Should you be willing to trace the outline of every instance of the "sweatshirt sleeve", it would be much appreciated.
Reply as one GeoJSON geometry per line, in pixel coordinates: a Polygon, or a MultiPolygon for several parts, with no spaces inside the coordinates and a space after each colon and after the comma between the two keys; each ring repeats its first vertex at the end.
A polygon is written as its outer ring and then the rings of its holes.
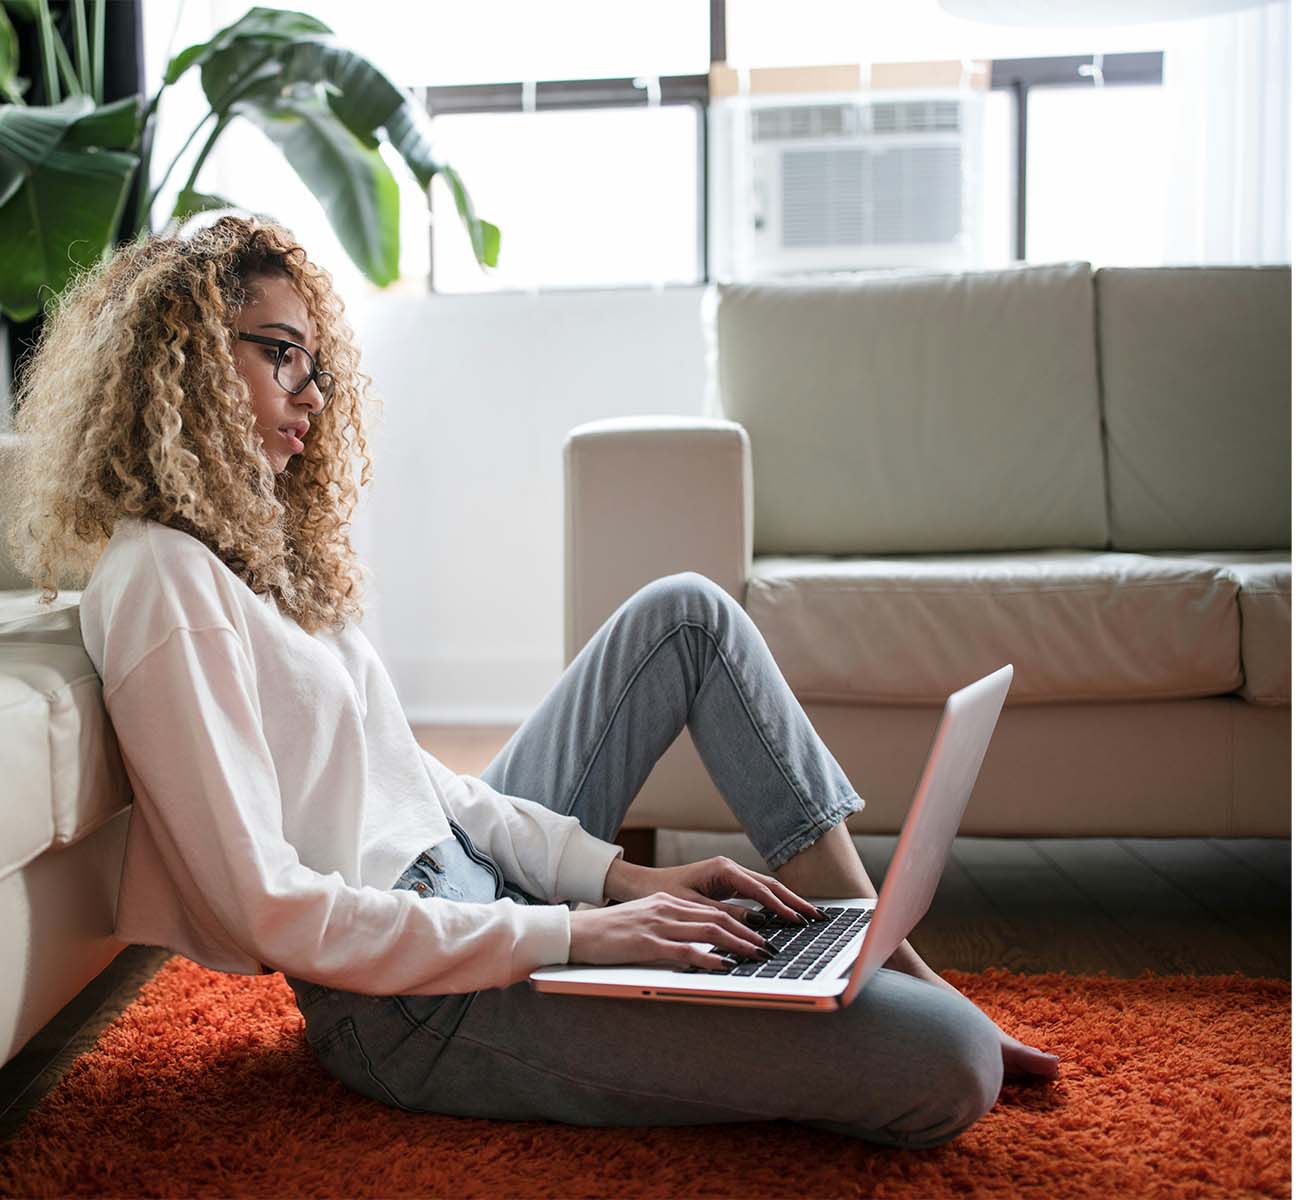
{"type": "Polygon", "coordinates": [[[233,629],[177,629],[144,656],[104,698],[135,792],[136,819],[146,821],[189,908],[212,916],[231,940],[253,959],[300,979],[362,994],[450,994],[506,986],[526,978],[538,966],[568,962],[570,946],[569,909],[564,905],[520,905],[506,897],[489,904],[422,898],[410,891],[349,886],[338,871],[326,876],[305,866],[282,833],[279,779],[263,730],[254,672],[243,641],[233,629]]]}
{"type": "Polygon", "coordinates": [[[421,751],[429,774],[460,826],[471,835],[478,847],[495,859],[509,881],[547,902],[580,901],[599,906],[605,905],[603,883],[614,860],[623,856],[623,848],[586,832],[576,816],[565,815],[531,799],[501,794],[476,775],[457,775],[426,750],[421,751]]]}

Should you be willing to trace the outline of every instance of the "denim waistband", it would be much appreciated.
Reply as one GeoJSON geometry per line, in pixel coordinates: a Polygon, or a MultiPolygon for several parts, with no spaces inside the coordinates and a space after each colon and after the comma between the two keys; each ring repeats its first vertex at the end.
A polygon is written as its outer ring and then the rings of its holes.
{"type": "Polygon", "coordinates": [[[452,835],[420,852],[393,885],[392,890],[413,890],[424,898],[441,897],[469,902],[492,903],[502,894],[503,876],[494,861],[476,849],[463,831],[456,828],[452,835]]]}

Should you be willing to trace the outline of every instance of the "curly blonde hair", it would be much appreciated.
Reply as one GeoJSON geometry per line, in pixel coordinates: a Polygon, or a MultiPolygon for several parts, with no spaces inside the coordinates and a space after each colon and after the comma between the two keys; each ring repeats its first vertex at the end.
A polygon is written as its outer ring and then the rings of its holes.
{"type": "Polygon", "coordinates": [[[363,576],[347,533],[360,489],[373,477],[362,418],[371,398],[371,378],[359,370],[359,353],[328,274],[311,263],[288,229],[265,219],[227,216],[188,236],[145,235],[74,278],[55,304],[17,384],[15,428],[21,443],[5,500],[11,556],[49,604],[63,587],[83,588],[119,517],[139,517],[185,530],[203,542],[257,593],[273,593],[279,607],[310,634],[329,626],[339,629],[362,615],[363,576]],[[318,328],[318,360],[335,378],[335,394],[306,437],[304,450],[278,474],[262,449],[248,387],[236,369],[233,353],[237,317],[258,279],[279,273],[290,279],[318,328]],[[353,470],[356,454],[363,463],[358,485],[353,470]]]}

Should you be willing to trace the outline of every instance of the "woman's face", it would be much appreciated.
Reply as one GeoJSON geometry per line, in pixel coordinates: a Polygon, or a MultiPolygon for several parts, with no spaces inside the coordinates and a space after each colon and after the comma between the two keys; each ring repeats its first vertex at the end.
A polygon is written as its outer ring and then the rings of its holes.
{"type": "MultiPolygon", "coordinates": [[[[239,339],[234,342],[235,367],[250,389],[256,423],[264,449],[276,472],[283,472],[293,455],[302,451],[304,440],[313,434],[304,432],[297,439],[295,425],[312,427],[313,418],[325,405],[316,382],[310,382],[297,394],[291,395],[274,377],[278,348],[239,339]]],[[[289,279],[281,275],[259,276],[250,283],[251,300],[241,308],[236,327],[239,332],[289,340],[304,346],[316,357],[318,347],[317,333],[306,306],[289,279]]]]}

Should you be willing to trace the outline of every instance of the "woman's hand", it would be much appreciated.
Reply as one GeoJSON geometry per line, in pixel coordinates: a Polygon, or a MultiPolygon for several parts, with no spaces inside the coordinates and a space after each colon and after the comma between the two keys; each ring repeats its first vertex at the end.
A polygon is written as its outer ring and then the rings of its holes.
{"type": "Polygon", "coordinates": [[[604,882],[604,896],[609,899],[628,901],[661,891],[693,902],[712,905],[734,914],[740,913],[743,906],[718,902],[737,895],[758,901],[766,908],[791,921],[802,918],[823,919],[823,915],[817,907],[770,876],[751,870],[725,856],[716,857],[676,867],[652,868],[627,863],[620,858],[614,860],[604,882]]]}
{"type": "Polygon", "coordinates": [[[612,906],[569,912],[570,938],[569,959],[570,963],[676,965],[719,970],[725,966],[724,959],[691,943],[708,943],[722,950],[758,960],[771,955],[762,936],[729,912],[700,903],[695,903],[658,891],[650,895],[612,906]]]}
{"type": "Polygon", "coordinates": [[[737,893],[760,900],[769,909],[795,922],[820,918],[819,909],[775,880],[721,857],[673,868],[645,868],[615,860],[605,881],[605,897],[624,901],[613,906],[570,912],[570,962],[604,964],[624,963],[675,964],[721,970],[724,960],[691,944],[708,943],[725,951],[757,959],[771,956],[766,940],[748,924],[745,907],[719,901],[737,893]]]}

